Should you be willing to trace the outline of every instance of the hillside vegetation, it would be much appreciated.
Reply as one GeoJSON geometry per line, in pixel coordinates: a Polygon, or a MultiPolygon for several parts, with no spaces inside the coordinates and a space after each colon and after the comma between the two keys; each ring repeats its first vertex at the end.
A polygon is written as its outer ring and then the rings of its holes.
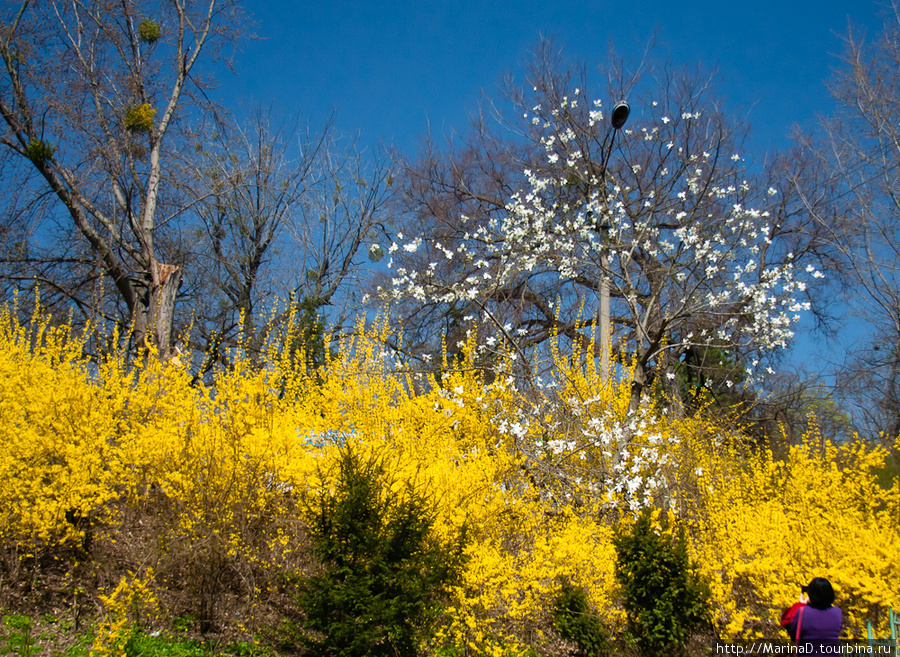
{"type": "Polygon", "coordinates": [[[887,451],[859,442],[833,444],[812,433],[776,452],[749,441],[721,414],[675,412],[663,399],[630,416],[628,383],[603,385],[591,359],[556,357],[552,380],[524,395],[502,372],[490,385],[463,359],[434,376],[410,373],[393,361],[381,347],[389,329],[375,323],[343,345],[330,344],[328,365],[311,371],[300,352],[280,348],[289,341],[273,340],[262,362],[252,363],[235,350],[231,366],[195,379],[189,362],[127,359],[114,347],[116,336],[74,332],[44,316],[22,324],[15,309],[4,309],[0,318],[0,606],[10,614],[65,616],[90,637],[95,654],[119,654],[126,641],[187,626],[199,636],[223,636],[280,650],[299,650],[307,631],[299,593],[311,576],[327,572],[309,537],[323,499],[341,489],[336,461],[349,452],[378,465],[379,508],[421,509],[428,522],[417,529],[431,550],[459,551],[459,571],[433,592],[434,603],[415,629],[420,650],[449,655],[563,654],[574,646],[560,638],[553,605],[562,591],[584,590],[589,608],[614,643],[627,645],[628,616],[616,575],[616,539],[643,517],[674,544],[682,531],[695,575],[709,587],[711,626],[700,633],[729,639],[777,636],[780,611],[812,576],[825,575],[834,582],[849,638],[864,636],[867,618],[883,629],[888,604],[897,605],[900,565],[900,479],[886,467],[887,451]]]}

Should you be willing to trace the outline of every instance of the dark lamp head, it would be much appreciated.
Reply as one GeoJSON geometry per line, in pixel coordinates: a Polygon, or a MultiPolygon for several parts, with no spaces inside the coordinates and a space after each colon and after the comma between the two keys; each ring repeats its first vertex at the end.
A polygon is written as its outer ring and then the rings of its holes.
{"type": "Polygon", "coordinates": [[[613,128],[617,130],[623,127],[629,117],[630,109],[628,103],[624,101],[619,101],[614,107],[612,111],[611,122],[613,128]]]}

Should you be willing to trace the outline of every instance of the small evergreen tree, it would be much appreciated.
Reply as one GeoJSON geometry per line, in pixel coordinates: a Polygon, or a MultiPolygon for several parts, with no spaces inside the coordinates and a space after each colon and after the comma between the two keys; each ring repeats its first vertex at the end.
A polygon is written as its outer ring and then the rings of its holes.
{"type": "Polygon", "coordinates": [[[608,652],[608,639],[600,621],[590,608],[585,590],[572,584],[568,579],[560,578],[560,590],[555,600],[552,615],[554,626],[562,638],[575,644],[577,648],[576,657],[598,657],[608,652]]]}
{"type": "Polygon", "coordinates": [[[381,458],[361,456],[350,447],[342,446],[339,455],[334,489],[324,493],[309,506],[312,552],[322,564],[323,572],[302,582],[299,603],[307,617],[302,627],[312,631],[304,640],[312,657],[414,656],[422,630],[438,609],[442,591],[461,573],[464,532],[451,545],[443,544],[434,536],[435,503],[410,483],[396,490],[381,458]]]}
{"type": "Polygon", "coordinates": [[[632,527],[616,536],[614,542],[616,553],[616,578],[622,592],[630,630],[636,638],[643,655],[650,657],[681,654],[692,632],[709,622],[711,602],[711,593],[696,564],[690,560],[684,528],[674,532],[666,516],[657,522],[651,509],[644,509],[632,527]]]}

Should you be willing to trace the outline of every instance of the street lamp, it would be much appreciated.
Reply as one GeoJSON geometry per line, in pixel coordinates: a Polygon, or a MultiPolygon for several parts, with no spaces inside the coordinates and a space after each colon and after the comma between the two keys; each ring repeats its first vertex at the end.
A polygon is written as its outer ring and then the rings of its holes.
{"type": "MultiPolygon", "coordinates": [[[[605,384],[609,381],[610,371],[611,333],[610,328],[610,289],[608,272],[609,268],[608,255],[604,249],[601,253],[600,305],[599,312],[599,330],[601,338],[601,381],[605,384]]],[[[613,108],[611,116],[611,134],[609,146],[604,155],[601,171],[601,180],[604,208],[604,218],[600,228],[607,234],[607,245],[609,228],[608,217],[609,213],[608,198],[606,191],[606,177],[608,160],[612,149],[616,133],[625,125],[630,113],[630,108],[627,102],[621,100],[613,108]]]]}
{"type": "Polygon", "coordinates": [[[615,105],[612,112],[611,121],[612,127],[616,130],[618,130],[624,126],[630,114],[630,107],[626,101],[621,101],[615,105]]]}

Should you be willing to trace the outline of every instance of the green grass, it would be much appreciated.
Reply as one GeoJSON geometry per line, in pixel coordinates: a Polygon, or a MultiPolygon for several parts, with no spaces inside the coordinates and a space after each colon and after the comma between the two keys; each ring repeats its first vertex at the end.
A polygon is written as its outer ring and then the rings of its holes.
{"type": "Polygon", "coordinates": [[[16,655],[20,657],[30,657],[39,653],[41,649],[36,646],[36,638],[34,634],[34,624],[31,618],[18,614],[10,614],[2,616],[2,637],[0,637],[0,654],[16,655]]]}
{"type": "MultiPolygon", "coordinates": [[[[211,657],[219,655],[232,655],[236,657],[271,657],[274,653],[267,648],[246,642],[237,642],[221,647],[212,647],[194,639],[162,634],[147,634],[140,632],[135,632],[129,638],[125,646],[126,657],[211,657]]],[[[81,657],[81,653],[72,653],[66,652],[59,657],[81,657]]]]}
{"type": "MultiPolygon", "coordinates": [[[[22,614],[6,614],[0,620],[0,655],[16,657],[35,657],[42,654],[58,657],[89,657],[94,640],[94,633],[90,631],[74,634],[70,622],[62,621],[51,615],[44,615],[38,621],[22,614]]],[[[126,657],[208,657],[221,656],[244,657],[275,657],[275,652],[270,648],[243,641],[234,642],[223,646],[209,645],[197,640],[170,634],[135,632],[129,638],[125,647],[126,657]]]]}

